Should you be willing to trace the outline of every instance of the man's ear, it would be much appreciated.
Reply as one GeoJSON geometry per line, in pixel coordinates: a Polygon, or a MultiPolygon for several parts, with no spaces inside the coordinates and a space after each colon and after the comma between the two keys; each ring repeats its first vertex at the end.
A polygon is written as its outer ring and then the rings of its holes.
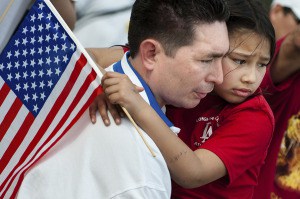
{"type": "Polygon", "coordinates": [[[161,44],[157,41],[152,39],[145,39],[140,45],[140,49],[141,59],[144,66],[149,70],[153,70],[154,67],[158,60],[158,58],[157,60],[159,54],[162,53],[162,48],[161,44]]]}

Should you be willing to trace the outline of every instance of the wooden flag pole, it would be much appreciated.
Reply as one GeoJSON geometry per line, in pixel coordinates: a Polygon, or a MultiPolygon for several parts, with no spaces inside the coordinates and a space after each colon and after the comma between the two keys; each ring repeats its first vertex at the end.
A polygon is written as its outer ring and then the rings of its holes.
{"type": "Polygon", "coordinates": [[[14,1],[15,0],[10,0],[10,2],[9,3],[0,17],[0,24],[2,22],[7,13],[14,1]]]}
{"type": "Polygon", "coordinates": [[[140,130],[140,129],[135,122],[131,116],[125,108],[121,106],[122,109],[128,118],[134,126],[138,132],[142,139],[145,144],[149,150],[153,157],[156,157],[155,153],[153,151],[146,140],[145,139],[141,131],[140,130]]]}

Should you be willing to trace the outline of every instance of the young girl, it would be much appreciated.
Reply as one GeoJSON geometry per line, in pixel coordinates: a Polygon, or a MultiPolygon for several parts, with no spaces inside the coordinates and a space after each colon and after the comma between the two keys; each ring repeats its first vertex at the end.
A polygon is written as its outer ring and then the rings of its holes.
{"type": "Polygon", "coordinates": [[[229,0],[231,15],[228,25],[230,44],[230,50],[223,60],[223,68],[224,80],[222,84],[215,86],[214,91],[201,101],[199,106],[189,110],[168,107],[168,116],[181,130],[177,137],[165,124],[147,103],[138,94],[139,89],[130,82],[126,76],[116,73],[108,73],[103,76],[102,83],[110,103],[117,103],[126,108],[136,121],[155,142],[160,149],[166,161],[173,180],[173,198],[252,198],[254,188],[257,183],[260,168],[264,161],[271,138],[274,126],[274,120],[273,115],[259,88],[258,88],[266,71],[266,67],[274,54],[275,40],[274,31],[266,12],[258,1],[246,0],[229,0]]]}

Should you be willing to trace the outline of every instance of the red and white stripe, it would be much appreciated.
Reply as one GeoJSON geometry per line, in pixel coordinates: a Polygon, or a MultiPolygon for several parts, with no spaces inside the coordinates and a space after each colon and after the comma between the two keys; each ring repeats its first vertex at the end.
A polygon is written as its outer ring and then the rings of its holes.
{"type": "Polygon", "coordinates": [[[0,79],[0,90],[1,94],[0,105],[1,112],[0,119],[0,198],[13,198],[15,197],[23,179],[26,171],[37,161],[65,134],[84,112],[95,97],[101,90],[100,83],[100,79],[92,68],[83,54],[77,50],[73,55],[69,64],[47,100],[44,106],[36,118],[32,115],[16,96],[8,87],[2,79],[0,79]]]}

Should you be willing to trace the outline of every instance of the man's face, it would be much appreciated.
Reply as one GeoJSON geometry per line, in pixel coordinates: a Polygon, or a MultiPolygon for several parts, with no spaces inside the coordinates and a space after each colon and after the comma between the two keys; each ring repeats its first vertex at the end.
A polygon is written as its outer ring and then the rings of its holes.
{"type": "Polygon", "coordinates": [[[214,84],[219,84],[223,82],[222,63],[222,58],[227,52],[229,48],[229,42],[227,28],[224,22],[215,22],[211,24],[204,24],[196,26],[195,31],[195,40],[191,45],[182,47],[177,50],[173,57],[168,56],[161,52],[157,57],[158,62],[152,74],[154,74],[149,82],[149,84],[160,105],[170,104],[178,107],[191,108],[195,107],[206,94],[212,91],[214,87],[214,84]]]}

